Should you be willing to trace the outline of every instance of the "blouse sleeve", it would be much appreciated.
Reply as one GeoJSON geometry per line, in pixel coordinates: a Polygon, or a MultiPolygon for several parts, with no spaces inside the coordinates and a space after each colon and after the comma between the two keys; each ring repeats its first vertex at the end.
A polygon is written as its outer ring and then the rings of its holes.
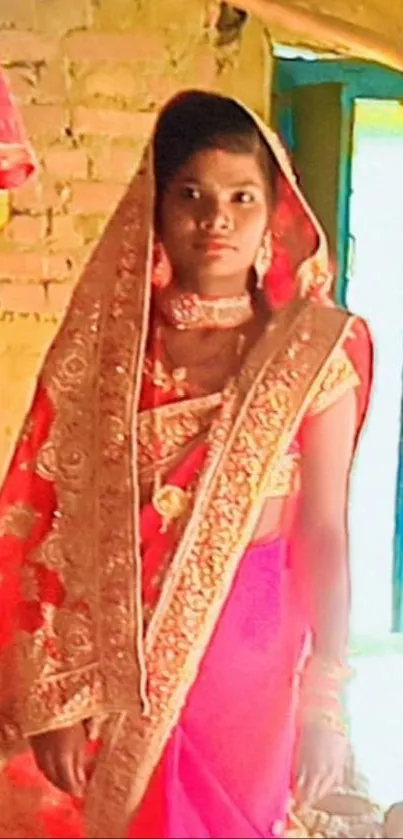
{"type": "Polygon", "coordinates": [[[340,348],[335,354],[319,387],[315,394],[307,412],[306,417],[310,417],[322,412],[335,403],[348,391],[356,388],[360,386],[360,379],[353,363],[343,348],[340,348]]]}

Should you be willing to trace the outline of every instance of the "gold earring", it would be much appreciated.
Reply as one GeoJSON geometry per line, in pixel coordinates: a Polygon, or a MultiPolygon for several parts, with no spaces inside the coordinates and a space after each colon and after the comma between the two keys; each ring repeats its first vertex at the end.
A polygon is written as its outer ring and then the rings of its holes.
{"type": "Polygon", "coordinates": [[[264,279],[271,265],[273,256],[272,235],[271,231],[269,229],[264,236],[256,257],[254,265],[257,281],[257,288],[261,289],[263,286],[264,279]]]}

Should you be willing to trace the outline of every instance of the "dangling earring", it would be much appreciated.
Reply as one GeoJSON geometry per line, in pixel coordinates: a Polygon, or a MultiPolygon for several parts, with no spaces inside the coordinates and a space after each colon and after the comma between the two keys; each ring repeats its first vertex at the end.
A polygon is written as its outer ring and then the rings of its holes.
{"type": "Polygon", "coordinates": [[[264,279],[272,263],[273,255],[272,234],[269,229],[264,236],[256,257],[254,265],[257,281],[257,288],[262,290],[264,279]]]}
{"type": "Polygon", "coordinates": [[[160,241],[157,241],[154,246],[153,259],[153,276],[152,280],[153,284],[159,288],[164,288],[172,281],[172,268],[164,247],[160,241]]]}

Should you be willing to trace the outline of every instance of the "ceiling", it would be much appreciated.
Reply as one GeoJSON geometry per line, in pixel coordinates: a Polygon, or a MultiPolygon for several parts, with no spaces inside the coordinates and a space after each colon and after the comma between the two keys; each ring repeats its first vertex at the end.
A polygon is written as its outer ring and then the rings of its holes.
{"type": "Polygon", "coordinates": [[[266,26],[273,42],[316,50],[323,54],[363,59],[383,64],[403,72],[403,0],[353,0],[231,0],[231,4],[257,16],[266,26]]]}

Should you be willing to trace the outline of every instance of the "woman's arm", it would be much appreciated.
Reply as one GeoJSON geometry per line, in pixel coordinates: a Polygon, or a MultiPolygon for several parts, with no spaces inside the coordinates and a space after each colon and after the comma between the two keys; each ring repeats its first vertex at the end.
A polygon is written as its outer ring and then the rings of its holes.
{"type": "Polygon", "coordinates": [[[312,637],[312,652],[302,676],[300,699],[300,730],[296,770],[298,781],[296,793],[297,801],[314,805],[342,781],[347,753],[347,746],[342,693],[349,629],[350,596],[347,515],[349,480],[356,436],[356,391],[351,388],[326,410],[306,418],[301,433],[302,460],[301,467],[301,491],[292,539],[292,562],[299,579],[299,589],[304,599],[312,637]]]}
{"type": "Polygon", "coordinates": [[[356,392],[352,389],[326,410],[309,418],[304,422],[301,432],[301,491],[292,540],[293,559],[302,585],[311,628],[314,653],[335,661],[344,662],[348,639],[350,602],[347,514],[349,479],[356,433],[356,392]]]}

